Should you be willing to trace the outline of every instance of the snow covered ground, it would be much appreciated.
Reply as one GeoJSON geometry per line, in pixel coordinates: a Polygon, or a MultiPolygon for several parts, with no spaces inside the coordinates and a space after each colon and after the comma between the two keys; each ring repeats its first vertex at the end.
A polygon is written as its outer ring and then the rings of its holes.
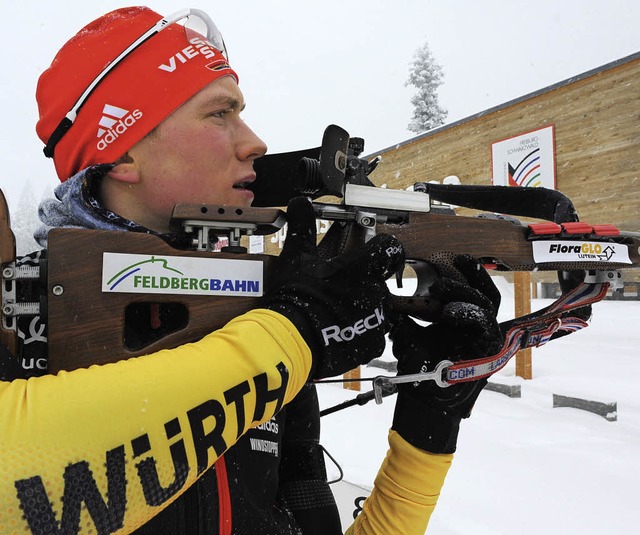
{"type": "MultiPolygon", "coordinates": [[[[525,381],[515,376],[515,365],[513,361],[495,377],[501,382],[521,385],[523,396],[519,399],[484,390],[471,418],[463,422],[455,459],[428,530],[429,535],[537,535],[541,534],[620,535],[638,533],[637,502],[640,483],[640,302],[605,301],[594,306],[594,316],[590,327],[533,351],[533,380],[525,381]],[[617,421],[612,422],[589,412],[568,408],[552,408],[552,393],[617,403],[617,421]]],[[[370,488],[386,450],[386,435],[392,419],[394,400],[393,396],[377,406],[374,402],[326,416],[322,420],[322,443],[343,467],[345,481],[370,488]]],[[[353,397],[355,393],[335,385],[321,385],[319,389],[321,409],[353,397]]],[[[503,297],[501,319],[512,317],[513,295],[508,283],[499,282],[503,297]]],[[[362,368],[362,376],[374,376],[383,373],[379,368],[362,368]]],[[[533,310],[550,304],[548,300],[534,300],[533,310]]],[[[389,346],[384,358],[392,359],[389,346]]],[[[330,468],[330,476],[337,476],[337,470],[330,468]]]]}

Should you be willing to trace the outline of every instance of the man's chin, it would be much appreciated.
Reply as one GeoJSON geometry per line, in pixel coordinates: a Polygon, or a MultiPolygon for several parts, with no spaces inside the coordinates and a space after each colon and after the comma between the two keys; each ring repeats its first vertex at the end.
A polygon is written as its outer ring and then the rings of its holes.
{"type": "Polygon", "coordinates": [[[233,193],[233,205],[238,206],[243,206],[250,207],[254,199],[254,193],[250,190],[242,188],[234,188],[233,193]]]}

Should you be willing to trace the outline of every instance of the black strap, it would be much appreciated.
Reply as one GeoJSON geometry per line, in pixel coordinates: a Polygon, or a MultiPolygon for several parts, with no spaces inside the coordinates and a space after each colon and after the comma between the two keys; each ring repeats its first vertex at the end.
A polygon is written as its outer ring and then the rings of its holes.
{"type": "Polygon", "coordinates": [[[48,158],[53,158],[56,145],[71,127],[74,123],[70,120],[66,116],[58,125],[49,138],[47,144],[43,149],[44,155],[48,158]]]}

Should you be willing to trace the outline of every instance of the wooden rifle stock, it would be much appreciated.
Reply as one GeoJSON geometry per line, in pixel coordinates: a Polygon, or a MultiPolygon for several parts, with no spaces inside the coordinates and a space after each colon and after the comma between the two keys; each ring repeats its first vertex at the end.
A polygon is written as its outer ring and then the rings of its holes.
{"type": "MultiPolygon", "coordinates": [[[[263,254],[248,254],[175,249],[157,236],[139,233],[76,229],[55,229],[49,232],[47,270],[49,369],[52,373],[116,361],[174,347],[197,340],[226,324],[230,320],[260,305],[259,297],[232,295],[189,295],[174,293],[152,293],[143,289],[138,293],[120,293],[103,289],[103,264],[104,252],[132,255],[145,255],[149,258],[164,258],[213,259],[226,261],[249,260],[259,264],[265,275],[270,272],[275,256],[263,254]],[[127,307],[137,303],[183,305],[186,311],[186,321],[178,328],[141,347],[132,347],[125,335],[125,314],[127,307]]],[[[196,222],[205,223],[204,230],[247,226],[257,233],[274,232],[283,222],[283,212],[277,209],[217,208],[208,215],[205,206],[178,206],[174,212],[174,221],[189,227],[196,222]],[[206,217],[214,217],[217,222],[206,221],[206,217]]],[[[266,275],[261,293],[269,286],[266,275]]]]}
{"type": "Polygon", "coordinates": [[[640,267],[640,234],[622,233],[617,236],[600,236],[589,234],[535,236],[528,226],[506,219],[488,219],[475,217],[430,213],[418,213],[410,215],[410,221],[406,224],[383,223],[378,225],[378,232],[393,234],[402,242],[408,259],[435,261],[442,264],[449,256],[464,253],[477,258],[483,263],[504,271],[610,270],[634,268],[640,267]],[[573,240],[576,244],[590,241],[601,243],[604,248],[608,242],[627,245],[630,263],[600,260],[591,254],[585,254],[583,260],[577,261],[558,260],[543,262],[535,260],[532,248],[533,241],[548,241],[551,240],[573,240]]]}
{"type": "MultiPolygon", "coordinates": [[[[437,265],[441,273],[452,278],[459,278],[453,261],[458,254],[467,254],[476,258],[489,269],[499,271],[525,272],[536,271],[568,271],[583,270],[588,273],[601,272],[599,282],[619,283],[620,274],[617,270],[640,267],[640,236],[617,237],[617,242],[628,248],[630,263],[612,262],[592,259],[576,262],[559,261],[539,262],[534,259],[532,243],[532,232],[529,227],[506,219],[486,219],[474,217],[427,213],[412,214],[409,224],[379,224],[378,231],[393,234],[402,242],[407,256],[407,263],[417,275],[417,287],[413,296],[393,298],[395,310],[431,321],[434,309],[430,309],[429,300],[425,300],[434,277],[431,265],[437,265]]],[[[588,239],[606,246],[608,238],[592,237],[588,239]]],[[[588,240],[584,238],[570,243],[581,243],[588,240]]]]}
{"type": "MultiPolygon", "coordinates": [[[[48,308],[49,367],[51,372],[111,362],[194,341],[222,326],[231,319],[260,305],[260,298],[252,297],[126,293],[115,293],[102,290],[102,265],[104,252],[148,255],[156,257],[201,257],[227,260],[248,259],[263,262],[266,274],[274,268],[274,256],[264,254],[218,253],[174,249],[159,238],[147,234],[63,229],[50,231],[49,242],[47,294],[48,308]],[[124,318],[127,305],[142,303],[180,303],[188,308],[188,324],[141,349],[129,349],[124,338],[124,318]]],[[[424,274],[428,261],[446,265],[458,254],[469,254],[506,271],[557,270],[577,269],[605,271],[640,267],[639,238],[633,235],[616,237],[617,243],[627,244],[631,263],[586,260],[582,262],[536,262],[533,257],[529,228],[504,219],[491,219],[430,213],[414,213],[405,224],[379,223],[377,231],[394,234],[404,245],[408,260],[418,277],[417,296],[424,295],[430,282],[424,274]]],[[[401,310],[419,315],[424,299],[414,297],[396,298],[396,304],[401,310]]],[[[254,208],[251,216],[235,218],[249,223],[265,209],[254,208]]],[[[592,237],[588,239],[608,243],[613,239],[592,237]]],[[[357,229],[357,225],[341,223],[346,228],[357,229]]],[[[192,214],[188,211],[183,220],[189,220],[192,214]]]]}

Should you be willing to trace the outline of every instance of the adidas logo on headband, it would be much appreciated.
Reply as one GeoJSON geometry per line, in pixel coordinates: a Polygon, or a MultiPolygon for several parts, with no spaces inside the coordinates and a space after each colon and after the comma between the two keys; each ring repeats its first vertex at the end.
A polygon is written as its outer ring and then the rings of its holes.
{"type": "Polygon", "coordinates": [[[107,146],[113,142],[138,120],[142,118],[143,114],[138,108],[131,112],[127,110],[109,104],[105,104],[99,124],[97,134],[98,142],[96,146],[98,150],[105,150],[107,146]]]}

